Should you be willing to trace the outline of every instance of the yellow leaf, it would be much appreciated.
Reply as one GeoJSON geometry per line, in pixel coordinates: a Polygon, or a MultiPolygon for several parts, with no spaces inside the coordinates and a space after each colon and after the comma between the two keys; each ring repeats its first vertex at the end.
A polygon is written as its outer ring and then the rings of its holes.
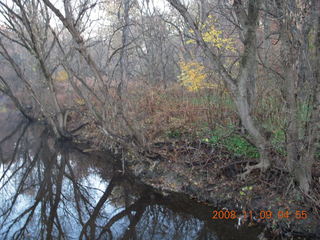
{"type": "Polygon", "coordinates": [[[57,81],[66,81],[68,78],[69,77],[67,72],[64,70],[60,70],[62,71],[58,71],[56,74],[55,79],[57,81]]]}
{"type": "MultiPolygon", "coordinates": [[[[235,50],[234,46],[234,42],[232,38],[226,38],[222,37],[223,32],[216,27],[216,22],[215,18],[211,15],[210,15],[207,22],[200,25],[200,29],[202,33],[202,36],[204,41],[221,50],[226,50],[234,52],[235,50]]],[[[187,44],[194,43],[196,41],[191,39],[186,41],[187,44]]],[[[191,29],[189,32],[192,34],[195,32],[191,29]]]]}

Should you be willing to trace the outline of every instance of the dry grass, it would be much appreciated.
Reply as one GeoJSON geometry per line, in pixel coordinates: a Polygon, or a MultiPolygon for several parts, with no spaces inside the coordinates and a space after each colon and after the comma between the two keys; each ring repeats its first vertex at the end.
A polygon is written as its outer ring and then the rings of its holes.
{"type": "Polygon", "coordinates": [[[165,89],[158,87],[149,87],[136,85],[130,87],[126,101],[128,112],[128,116],[131,120],[136,122],[136,125],[140,126],[148,142],[153,142],[165,137],[169,134],[173,132],[181,134],[192,135],[205,128],[214,128],[217,124],[224,125],[237,120],[234,112],[231,108],[221,104],[218,100],[214,102],[210,97],[214,94],[218,97],[218,93],[213,93],[206,90],[202,90],[198,92],[189,92],[178,85],[174,85],[169,88],[165,89]]]}

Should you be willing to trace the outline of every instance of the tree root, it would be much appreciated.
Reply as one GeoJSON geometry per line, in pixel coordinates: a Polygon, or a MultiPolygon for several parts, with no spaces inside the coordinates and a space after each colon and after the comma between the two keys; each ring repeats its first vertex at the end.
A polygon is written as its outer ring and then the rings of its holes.
{"type": "Polygon", "coordinates": [[[247,165],[245,169],[245,172],[238,175],[238,177],[242,180],[244,180],[253,170],[258,169],[259,169],[264,172],[265,171],[270,167],[270,163],[267,161],[261,161],[261,162],[255,165],[249,166],[251,165],[247,165]]]}

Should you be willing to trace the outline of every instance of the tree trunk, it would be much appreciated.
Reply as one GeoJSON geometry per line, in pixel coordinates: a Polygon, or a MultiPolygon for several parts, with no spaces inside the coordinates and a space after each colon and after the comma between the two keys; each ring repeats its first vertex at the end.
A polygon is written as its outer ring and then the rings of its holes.
{"type": "Polygon", "coordinates": [[[309,192],[312,178],[312,167],[315,158],[316,144],[319,140],[319,136],[320,92],[319,65],[320,55],[320,19],[319,15],[320,5],[316,0],[313,5],[309,10],[305,9],[304,18],[300,21],[300,17],[301,12],[296,10],[303,6],[302,2],[298,1],[284,1],[280,7],[283,9],[287,9],[283,14],[280,27],[281,33],[282,53],[284,73],[284,83],[283,90],[287,106],[288,124],[287,133],[287,167],[293,178],[303,192],[307,194],[309,192]],[[301,111],[299,106],[305,104],[306,99],[309,99],[308,108],[310,113],[306,116],[304,121],[300,119],[301,111]],[[315,41],[311,43],[315,50],[311,50],[309,40],[313,36],[315,41]]]}

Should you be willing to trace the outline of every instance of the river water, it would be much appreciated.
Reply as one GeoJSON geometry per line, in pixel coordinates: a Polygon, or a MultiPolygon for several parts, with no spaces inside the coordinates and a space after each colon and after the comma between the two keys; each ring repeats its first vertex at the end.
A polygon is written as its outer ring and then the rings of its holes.
{"type": "Polygon", "coordinates": [[[64,142],[57,142],[48,133],[44,125],[29,124],[21,119],[16,112],[6,116],[2,110],[0,121],[1,126],[0,135],[0,239],[145,239],[149,240],[158,239],[171,239],[175,240],[200,239],[226,240],[237,239],[257,239],[262,229],[255,227],[245,227],[237,228],[237,220],[212,220],[212,208],[179,194],[163,196],[126,173],[122,173],[111,153],[98,153],[86,154],[70,143],[64,142]]]}

